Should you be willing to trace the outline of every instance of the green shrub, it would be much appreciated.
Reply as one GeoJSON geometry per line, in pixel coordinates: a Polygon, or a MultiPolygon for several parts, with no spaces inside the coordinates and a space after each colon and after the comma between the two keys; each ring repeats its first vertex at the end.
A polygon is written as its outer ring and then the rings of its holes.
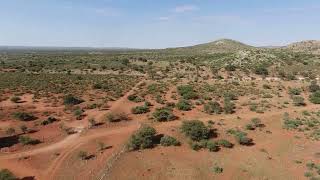
{"type": "Polygon", "coordinates": [[[182,131],[185,135],[193,140],[198,141],[205,139],[208,139],[209,137],[210,130],[206,127],[204,123],[198,120],[193,120],[189,121],[183,121],[181,128],[182,131]]]}
{"type": "Polygon", "coordinates": [[[19,142],[24,145],[35,145],[40,143],[40,140],[36,139],[32,139],[31,137],[27,136],[20,136],[19,138],[19,142]]]}
{"type": "Polygon", "coordinates": [[[312,92],[320,91],[320,87],[317,83],[316,81],[312,81],[310,86],[309,87],[309,91],[312,92]]]}
{"type": "Polygon", "coordinates": [[[189,100],[190,99],[197,99],[198,97],[197,93],[194,90],[192,85],[180,85],[182,86],[178,86],[177,89],[178,93],[185,99],[189,100]]]}
{"type": "Polygon", "coordinates": [[[64,101],[64,105],[77,105],[82,103],[83,102],[85,101],[81,99],[74,96],[70,94],[66,96],[65,96],[63,100],[64,101]]]}
{"type": "Polygon", "coordinates": [[[316,104],[320,104],[320,91],[317,91],[315,92],[309,96],[309,100],[313,103],[316,104]]]}
{"type": "Polygon", "coordinates": [[[128,100],[134,102],[139,103],[137,102],[142,102],[145,100],[143,98],[136,95],[129,95],[128,98],[128,100]]]}
{"type": "Polygon", "coordinates": [[[232,148],[233,146],[234,145],[230,142],[224,139],[220,139],[222,140],[218,140],[217,143],[219,146],[222,146],[226,148],[232,148]]]}
{"type": "Polygon", "coordinates": [[[234,113],[235,105],[231,100],[230,98],[225,98],[224,101],[224,111],[226,114],[230,114],[234,113]]]}
{"type": "Polygon", "coordinates": [[[19,103],[21,100],[21,98],[17,96],[15,96],[10,99],[10,100],[15,103],[19,103]]]}
{"type": "Polygon", "coordinates": [[[252,144],[253,140],[252,139],[247,137],[247,133],[243,132],[239,130],[230,129],[229,131],[228,129],[228,133],[233,135],[238,143],[242,145],[248,145],[252,144]]]}
{"type": "Polygon", "coordinates": [[[189,144],[192,150],[198,151],[199,150],[203,148],[204,147],[197,142],[195,142],[191,141],[189,144]]]}
{"type": "Polygon", "coordinates": [[[307,104],[304,102],[304,98],[301,96],[294,96],[293,98],[292,96],[293,104],[296,106],[304,106],[307,104]]]}
{"type": "Polygon", "coordinates": [[[148,106],[142,105],[144,106],[139,106],[133,107],[131,111],[132,111],[133,114],[144,114],[150,111],[148,106]]]}
{"type": "Polygon", "coordinates": [[[152,148],[154,145],[153,139],[156,134],[156,130],[152,127],[148,126],[142,126],[137,132],[131,136],[127,144],[127,146],[128,150],[132,151],[140,149],[152,148]]]}
{"type": "Polygon", "coordinates": [[[300,95],[302,91],[300,90],[302,89],[296,88],[290,88],[289,90],[289,94],[292,95],[300,95]]]}
{"type": "Polygon", "coordinates": [[[15,176],[12,172],[7,169],[1,169],[0,172],[0,180],[17,180],[17,176],[16,178],[15,176]]]}
{"type": "Polygon", "coordinates": [[[219,151],[219,147],[217,143],[212,141],[208,141],[206,145],[206,147],[210,152],[214,152],[219,151]]]}
{"type": "Polygon", "coordinates": [[[179,101],[176,105],[176,106],[179,110],[186,111],[190,111],[192,109],[192,105],[190,101],[183,99],[179,100],[179,101]]]}
{"type": "Polygon", "coordinates": [[[106,121],[109,122],[116,122],[125,121],[129,120],[129,117],[124,113],[111,113],[113,112],[109,113],[106,115],[106,121]]]}
{"type": "Polygon", "coordinates": [[[174,137],[168,136],[163,136],[160,140],[160,144],[163,146],[179,146],[180,144],[180,142],[176,139],[174,137]]]}
{"type": "Polygon", "coordinates": [[[167,108],[163,107],[165,108],[160,108],[156,109],[154,113],[153,112],[153,116],[156,121],[162,122],[167,121],[171,121],[175,119],[176,119],[176,117],[173,113],[171,108],[167,108]]]}
{"type": "Polygon", "coordinates": [[[15,112],[14,114],[13,112],[13,117],[21,121],[31,121],[36,119],[36,117],[29,113],[23,112],[15,112]]]}
{"type": "Polygon", "coordinates": [[[215,102],[212,101],[208,102],[208,103],[204,105],[204,111],[209,114],[214,114],[212,113],[219,114],[222,112],[222,108],[218,102],[214,101],[215,102]]]}
{"type": "Polygon", "coordinates": [[[261,65],[260,65],[256,67],[254,71],[255,71],[256,74],[261,75],[267,76],[269,73],[267,68],[261,65]]]}
{"type": "Polygon", "coordinates": [[[41,125],[46,126],[44,125],[48,125],[56,121],[57,121],[57,119],[53,117],[48,117],[47,119],[41,122],[41,125]]]}
{"type": "Polygon", "coordinates": [[[219,174],[223,173],[223,168],[216,165],[216,166],[213,167],[213,171],[214,173],[219,174]]]}

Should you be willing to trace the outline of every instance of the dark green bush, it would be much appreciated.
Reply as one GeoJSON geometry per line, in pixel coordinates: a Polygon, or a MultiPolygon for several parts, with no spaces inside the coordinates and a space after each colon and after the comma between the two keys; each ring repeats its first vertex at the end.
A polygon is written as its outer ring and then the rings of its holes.
{"type": "Polygon", "coordinates": [[[128,98],[128,100],[134,102],[139,103],[137,102],[142,102],[145,100],[143,98],[136,95],[129,95],[128,98]]]}
{"type": "Polygon", "coordinates": [[[142,114],[146,113],[150,111],[148,106],[142,105],[144,106],[139,106],[133,107],[131,111],[132,111],[133,114],[142,114]]]}
{"type": "Polygon", "coordinates": [[[197,99],[198,97],[197,93],[194,90],[192,85],[182,85],[177,87],[178,92],[183,98],[188,100],[191,99],[197,99]]]}
{"type": "Polygon", "coordinates": [[[168,136],[163,136],[160,140],[160,144],[163,146],[179,146],[180,144],[180,142],[176,139],[174,137],[168,136]]]}
{"type": "Polygon", "coordinates": [[[231,100],[230,98],[225,98],[224,101],[224,111],[226,114],[230,114],[234,113],[235,105],[231,100]]]}
{"type": "Polygon", "coordinates": [[[31,121],[36,119],[36,117],[29,113],[23,112],[15,112],[14,114],[13,112],[13,117],[21,121],[31,121]]]}
{"type": "Polygon", "coordinates": [[[212,113],[219,114],[222,112],[222,108],[218,102],[214,101],[215,102],[212,101],[208,102],[208,103],[204,105],[204,111],[209,114],[214,114],[212,113]]]}
{"type": "Polygon", "coordinates": [[[192,105],[190,101],[183,99],[179,100],[179,101],[176,105],[176,106],[179,110],[186,111],[190,111],[192,109],[192,105]]]}
{"type": "Polygon", "coordinates": [[[309,100],[313,103],[316,104],[320,104],[320,91],[317,91],[315,92],[309,96],[309,100]]]}
{"type": "Polygon", "coordinates": [[[1,169],[0,172],[0,180],[17,180],[17,176],[16,178],[15,176],[12,172],[7,169],[1,169]]]}
{"type": "Polygon", "coordinates": [[[182,131],[185,135],[193,140],[198,141],[205,139],[208,139],[209,137],[210,130],[206,127],[204,123],[198,120],[193,120],[189,121],[183,121],[181,128],[182,131]]]}
{"type": "Polygon", "coordinates": [[[154,145],[153,139],[156,134],[156,130],[152,127],[148,126],[143,126],[134,134],[132,135],[127,144],[127,146],[128,150],[132,151],[140,149],[152,148],[154,145]]]}
{"type": "Polygon", "coordinates": [[[153,116],[156,121],[162,122],[167,121],[171,121],[175,119],[176,119],[176,117],[173,113],[171,108],[167,108],[163,107],[165,108],[160,108],[156,109],[154,113],[153,112],[153,116]]]}
{"type": "Polygon", "coordinates": [[[106,116],[106,121],[109,122],[116,122],[125,121],[129,120],[129,117],[124,113],[108,113],[106,116]]]}
{"type": "Polygon", "coordinates": [[[24,145],[35,145],[40,143],[40,140],[36,139],[32,139],[31,137],[27,136],[20,136],[19,138],[19,142],[24,145]]]}
{"type": "Polygon", "coordinates": [[[64,105],[77,105],[82,103],[83,102],[85,101],[81,99],[74,96],[70,94],[66,96],[65,96],[63,100],[64,101],[64,105]]]}

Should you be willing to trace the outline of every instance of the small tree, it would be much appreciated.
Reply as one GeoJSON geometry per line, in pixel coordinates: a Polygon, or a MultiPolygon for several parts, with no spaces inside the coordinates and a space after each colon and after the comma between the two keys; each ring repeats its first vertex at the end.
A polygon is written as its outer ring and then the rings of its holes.
{"type": "Polygon", "coordinates": [[[15,176],[12,172],[7,169],[1,169],[0,172],[0,180],[17,180],[17,176],[16,178],[15,176]]]}

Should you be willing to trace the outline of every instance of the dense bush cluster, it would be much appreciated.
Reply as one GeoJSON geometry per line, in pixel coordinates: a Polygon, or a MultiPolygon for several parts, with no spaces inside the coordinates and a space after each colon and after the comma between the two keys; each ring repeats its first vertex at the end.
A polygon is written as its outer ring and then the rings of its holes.
{"type": "Polygon", "coordinates": [[[178,86],[177,88],[179,95],[181,95],[183,98],[188,100],[193,99],[197,99],[198,97],[198,96],[194,89],[192,85],[180,85],[182,86],[178,86]]]}
{"type": "Polygon", "coordinates": [[[202,122],[198,120],[192,120],[190,121],[183,121],[181,128],[181,131],[188,137],[192,140],[197,141],[203,140],[204,139],[208,139],[210,134],[210,131],[208,127],[202,122]]]}
{"type": "Polygon", "coordinates": [[[153,127],[147,126],[143,126],[134,134],[132,135],[127,144],[127,146],[128,150],[132,151],[140,149],[152,148],[154,145],[154,141],[153,141],[155,134],[156,136],[156,131],[153,127]]]}
{"type": "Polygon", "coordinates": [[[173,113],[172,109],[170,108],[164,107],[162,108],[157,108],[153,114],[153,118],[157,121],[162,122],[167,121],[171,121],[176,119],[176,117],[173,113]]]}

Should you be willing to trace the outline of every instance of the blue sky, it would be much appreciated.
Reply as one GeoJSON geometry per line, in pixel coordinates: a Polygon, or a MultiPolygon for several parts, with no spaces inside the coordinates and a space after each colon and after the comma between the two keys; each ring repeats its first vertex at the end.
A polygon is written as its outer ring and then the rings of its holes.
{"type": "Polygon", "coordinates": [[[320,39],[320,0],[314,0],[196,0],[0,0],[0,45],[50,46],[74,46],[111,47],[154,48],[159,48],[191,45],[211,41],[222,38],[229,38],[241,41],[253,45],[281,45],[291,42],[312,39],[320,39]]]}

